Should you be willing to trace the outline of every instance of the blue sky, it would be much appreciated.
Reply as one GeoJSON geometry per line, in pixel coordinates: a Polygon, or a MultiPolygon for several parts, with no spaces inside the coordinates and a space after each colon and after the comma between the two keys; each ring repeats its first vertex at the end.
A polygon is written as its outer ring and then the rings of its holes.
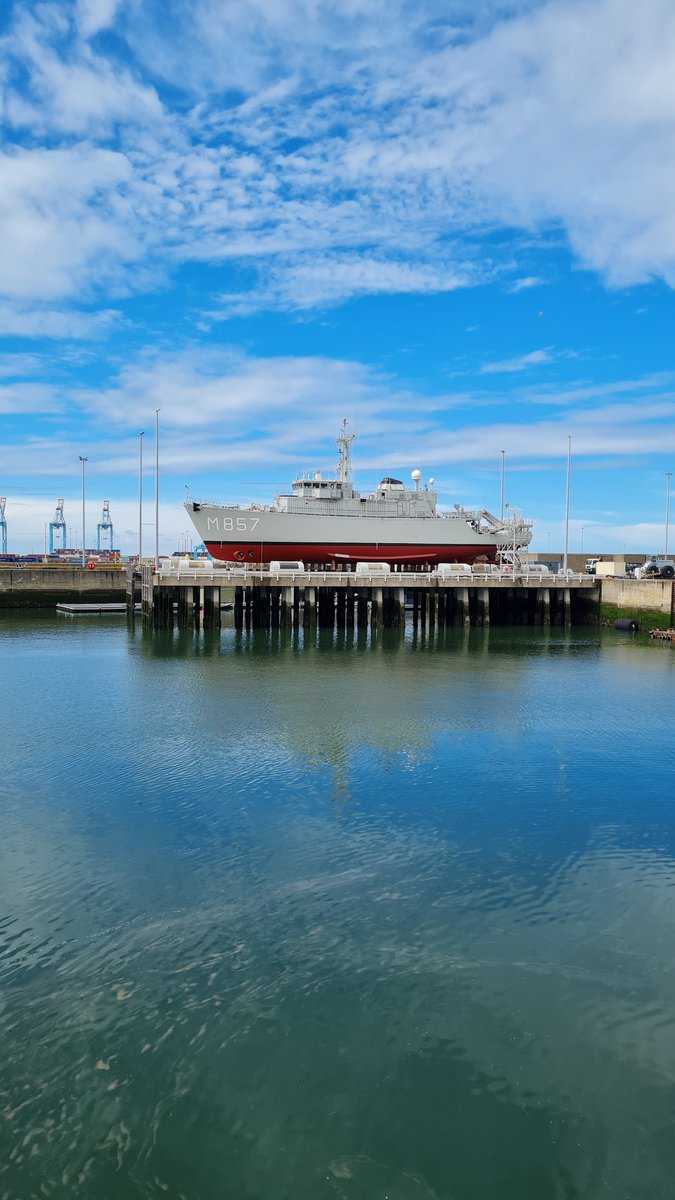
{"type": "Polygon", "coordinates": [[[269,500],[299,471],[333,466],[338,422],[345,415],[357,429],[354,463],[357,486],[367,491],[383,473],[433,475],[443,503],[499,509],[501,450],[507,451],[507,499],[535,519],[534,549],[562,547],[567,439],[573,437],[571,550],[651,551],[663,548],[668,470],[675,468],[675,303],[675,7],[665,0],[615,0],[456,0],[250,0],[62,0],[24,3],[0,9],[2,144],[0,151],[0,493],[6,495],[10,549],[39,550],[59,495],[73,532],[81,526],[79,454],[88,455],[88,545],[104,498],[110,499],[117,543],[127,552],[137,547],[138,432],[146,430],[147,547],[152,548],[154,411],[161,408],[161,550],[177,548],[189,524],[181,506],[186,483],[197,498],[269,500]]]}

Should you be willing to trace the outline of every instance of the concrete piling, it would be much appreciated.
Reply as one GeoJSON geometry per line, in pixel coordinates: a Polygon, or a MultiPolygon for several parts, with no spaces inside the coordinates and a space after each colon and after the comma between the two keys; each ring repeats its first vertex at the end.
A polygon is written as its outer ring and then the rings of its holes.
{"type": "Polygon", "coordinates": [[[490,593],[488,588],[477,589],[478,612],[478,624],[484,627],[490,626],[490,593]]]}

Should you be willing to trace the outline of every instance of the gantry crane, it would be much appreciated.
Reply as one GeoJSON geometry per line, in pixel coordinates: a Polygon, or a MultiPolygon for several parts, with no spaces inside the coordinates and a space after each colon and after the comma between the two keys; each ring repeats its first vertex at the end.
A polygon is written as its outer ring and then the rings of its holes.
{"type": "Polygon", "coordinates": [[[7,523],[5,515],[6,501],[6,497],[0,497],[0,552],[4,555],[8,554],[7,547],[7,523]]]}
{"type": "Polygon", "coordinates": [[[56,532],[60,530],[61,542],[60,549],[65,549],[67,545],[66,525],[64,515],[64,498],[59,498],[57,502],[54,518],[49,523],[49,553],[54,553],[54,537],[56,532]]]}
{"type": "Polygon", "coordinates": [[[104,500],[101,519],[97,524],[97,550],[101,552],[101,544],[102,536],[109,536],[109,543],[108,550],[113,551],[113,525],[110,515],[109,500],[104,500]]]}

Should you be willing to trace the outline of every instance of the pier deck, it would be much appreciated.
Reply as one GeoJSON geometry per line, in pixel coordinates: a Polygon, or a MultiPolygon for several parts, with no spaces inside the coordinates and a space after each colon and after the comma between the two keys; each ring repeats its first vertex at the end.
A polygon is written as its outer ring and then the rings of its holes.
{"type": "Polygon", "coordinates": [[[163,564],[159,572],[144,564],[141,574],[130,569],[126,586],[129,610],[140,597],[144,622],[156,628],[172,628],[176,617],[179,628],[219,628],[224,593],[232,597],[235,628],[272,628],[284,626],[352,627],[399,626],[405,621],[406,605],[412,608],[412,623],[424,626],[485,626],[491,623],[508,624],[569,625],[599,602],[598,580],[588,576],[523,573],[493,573],[439,577],[432,572],[418,572],[294,571],[274,573],[257,569],[220,567],[209,560],[179,561],[163,564]]]}

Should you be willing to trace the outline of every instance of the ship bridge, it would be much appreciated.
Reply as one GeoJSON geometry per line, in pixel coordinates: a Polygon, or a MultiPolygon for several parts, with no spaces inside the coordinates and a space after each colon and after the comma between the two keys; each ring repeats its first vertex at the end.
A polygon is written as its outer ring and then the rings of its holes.
{"type": "MultiPolygon", "coordinates": [[[[306,475],[293,481],[292,486],[293,496],[306,500],[331,500],[352,499],[355,495],[352,485],[348,480],[334,479],[324,479],[320,472],[315,472],[313,476],[306,475]]],[[[291,496],[280,496],[279,500],[290,500],[291,496]]]]}

